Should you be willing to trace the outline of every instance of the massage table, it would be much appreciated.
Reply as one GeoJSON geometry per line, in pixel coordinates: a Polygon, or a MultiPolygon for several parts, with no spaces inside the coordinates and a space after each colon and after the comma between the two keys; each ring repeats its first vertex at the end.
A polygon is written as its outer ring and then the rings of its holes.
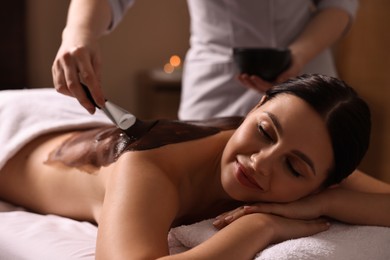
{"type": "MultiPolygon", "coordinates": [[[[7,260],[68,260],[77,259],[90,260],[95,259],[95,246],[97,231],[97,227],[93,224],[53,215],[42,215],[26,211],[25,209],[0,201],[0,260],[7,260]]],[[[294,239],[270,246],[256,255],[255,260],[386,260],[390,260],[390,228],[370,226],[356,226],[333,222],[329,230],[309,237],[294,239]]],[[[210,219],[195,224],[173,228],[167,238],[171,254],[182,252],[201,243],[218,231],[212,226],[212,220],[210,219]]]]}

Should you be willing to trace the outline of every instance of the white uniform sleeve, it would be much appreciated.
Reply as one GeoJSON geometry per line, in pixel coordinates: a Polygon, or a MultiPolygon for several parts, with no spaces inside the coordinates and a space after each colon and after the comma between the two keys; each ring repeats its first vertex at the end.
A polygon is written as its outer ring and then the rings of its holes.
{"type": "Polygon", "coordinates": [[[339,8],[345,11],[350,15],[351,19],[351,20],[355,17],[359,4],[359,0],[321,0],[317,1],[314,2],[317,2],[317,7],[319,10],[331,7],[339,8]]]}
{"type": "Polygon", "coordinates": [[[318,11],[320,11],[327,8],[331,8],[332,7],[341,9],[345,11],[349,14],[349,21],[348,25],[345,29],[343,34],[345,35],[349,30],[356,15],[359,5],[359,0],[319,0],[317,1],[313,1],[317,3],[316,4],[318,11]]]}
{"type": "Polygon", "coordinates": [[[111,7],[112,13],[112,20],[109,29],[109,31],[112,31],[119,23],[125,14],[127,10],[134,2],[134,0],[109,0],[109,3],[111,7]]]}

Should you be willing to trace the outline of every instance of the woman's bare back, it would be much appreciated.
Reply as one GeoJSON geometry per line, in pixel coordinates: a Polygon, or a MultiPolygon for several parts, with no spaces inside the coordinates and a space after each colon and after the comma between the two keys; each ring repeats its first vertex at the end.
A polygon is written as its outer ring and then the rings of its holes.
{"type": "Polygon", "coordinates": [[[11,158],[0,172],[0,198],[39,213],[48,213],[61,215],[73,218],[94,221],[95,215],[103,200],[104,196],[104,180],[105,176],[103,168],[94,174],[87,174],[76,168],[72,167],[67,167],[61,164],[49,165],[45,163],[48,158],[48,154],[59,146],[67,139],[77,132],[57,133],[41,136],[32,141],[20,150],[15,156],[11,158]]]}
{"type": "MultiPolygon", "coordinates": [[[[47,213],[56,214],[76,219],[98,222],[100,212],[105,194],[106,181],[121,164],[127,164],[126,159],[118,160],[120,154],[116,157],[109,154],[100,158],[98,163],[91,155],[92,148],[102,154],[104,153],[92,145],[94,133],[112,133],[117,134],[115,130],[103,127],[101,130],[79,131],[63,133],[55,133],[38,137],[23,148],[12,158],[8,162],[0,172],[0,198],[39,213],[47,213]],[[76,148],[85,140],[86,153],[76,148]],[[87,136],[92,138],[85,138],[87,136]]],[[[148,150],[152,155],[156,149],[149,150],[151,148],[155,148],[155,143],[164,146],[169,143],[178,143],[182,139],[170,136],[164,132],[170,139],[163,139],[163,143],[156,139],[155,133],[144,142],[140,142],[126,150],[148,150]],[[152,144],[150,139],[155,140],[152,144]]],[[[177,158],[190,151],[200,150],[200,146],[194,146],[194,148],[174,149],[170,152],[164,151],[164,155],[171,153],[171,158],[177,158]]],[[[201,127],[195,139],[211,135],[215,135],[218,131],[201,127]]],[[[102,143],[114,141],[110,138],[103,139],[102,143]]],[[[184,130],[179,136],[184,133],[184,141],[189,138],[184,130]]],[[[119,138],[112,147],[116,148],[121,139],[119,138]]],[[[167,131],[167,124],[162,124],[163,131],[167,131]]],[[[161,160],[156,156],[155,161],[161,160]]],[[[160,164],[164,164],[162,158],[160,164]]],[[[204,154],[204,150],[199,152],[204,154]]],[[[171,174],[176,174],[169,170],[171,174]]],[[[186,215],[183,211],[181,215],[186,215]]],[[[182,217],[184,222],[186,217],[182,217]]],[[[184,171],[188,172],[187,167],[184,171]]]]}

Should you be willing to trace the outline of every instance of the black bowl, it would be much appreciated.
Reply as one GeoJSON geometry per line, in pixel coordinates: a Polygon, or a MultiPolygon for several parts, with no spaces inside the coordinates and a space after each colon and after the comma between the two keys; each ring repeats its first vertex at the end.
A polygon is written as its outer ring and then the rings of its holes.
{"type": "Polygon", "coordinates": [[[289,67],[291,62],[291,54],[290,50],[286,49],[260,48],[233,48],[233,57],[235,62],[239,69],[240,73],[245,73],[251,75],[256,75],[265,80],[271,82],[275,81],[278,75],[289,67]]]}

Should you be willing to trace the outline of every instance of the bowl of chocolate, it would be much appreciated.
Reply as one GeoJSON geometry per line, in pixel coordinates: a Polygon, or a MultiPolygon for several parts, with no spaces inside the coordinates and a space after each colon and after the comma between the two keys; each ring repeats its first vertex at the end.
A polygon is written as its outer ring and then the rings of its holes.
{"type": "Polygon", "coordinates": [[[275,81],[278,75],[289,67],[291,62],[291,53],[289,49],[263,48],[244,48],[238,47],[233,49],[233,55],[234,61],[238,68],[240,73],[244,73],[250,75],[256,75],[265,80],[271,82],[275,81]]]}

